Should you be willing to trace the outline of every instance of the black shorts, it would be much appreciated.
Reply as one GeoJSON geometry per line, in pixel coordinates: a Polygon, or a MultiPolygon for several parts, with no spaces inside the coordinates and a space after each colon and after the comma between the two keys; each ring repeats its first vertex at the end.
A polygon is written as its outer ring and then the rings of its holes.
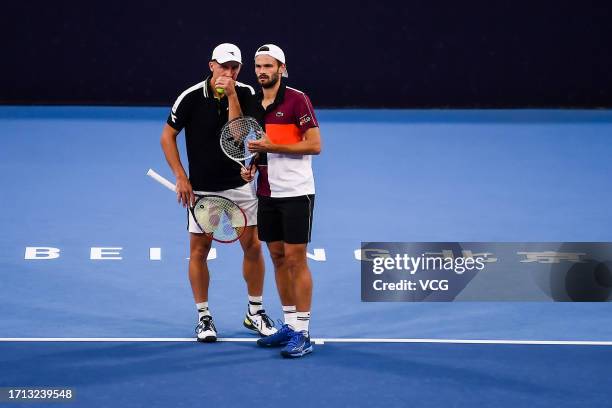
{"type": "Polygon", "coordinates": [[[259,196],[258,213],[258,236],[261,241],[268,242],[281,241],[292,244],[301,244],[310,242],[314,201],[315,195],[304,195],[304,196],[280,198],[275,198],[259,196]]]}

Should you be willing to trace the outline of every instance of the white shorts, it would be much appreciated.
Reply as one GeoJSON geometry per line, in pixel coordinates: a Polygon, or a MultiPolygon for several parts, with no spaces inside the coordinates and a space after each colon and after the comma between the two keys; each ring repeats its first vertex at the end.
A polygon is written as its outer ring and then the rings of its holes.
{"type": "MultiPolygon", "coordinates": [[[[252,187],[251,183],[249,183],[237,188],[228,190],[211,192],[199,191],[194,191],[195,196],[210,195],[216,195],[224,197],[236,203],[245,213],[247,221],[247,226],[257,225],[257,216],[258,200],[252,187]]],[[[188,211],[188,231],[191,233],[204,233],[198,226],[189,210],[188,211]]]]}

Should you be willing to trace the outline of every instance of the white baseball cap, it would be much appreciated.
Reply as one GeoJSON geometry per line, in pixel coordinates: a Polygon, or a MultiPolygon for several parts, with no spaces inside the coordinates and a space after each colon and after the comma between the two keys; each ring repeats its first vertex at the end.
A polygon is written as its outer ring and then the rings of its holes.
{"type": "Polygon", "coordinates": [[[236,45],[229,43],[222,43],[216,47],[213,51],[211,59],[216,61],[220,64],[223,64],[229,61],[234,61],[242,64],[241,58],[241,54],[240,49],[236,45]]]}
{"type": "MultiPolygon", "coordinates": [[[[273,44],[264,44],[258,48],[255,54],[255,58],[261,55],[267,55],[272,57],[278,60],[282,64],[286,64],[285,55],[281,48],[273,44]]],[[[288,73],[285,67],[285,72],[283,73],[283,77],[288,77],[288,73]]]]}

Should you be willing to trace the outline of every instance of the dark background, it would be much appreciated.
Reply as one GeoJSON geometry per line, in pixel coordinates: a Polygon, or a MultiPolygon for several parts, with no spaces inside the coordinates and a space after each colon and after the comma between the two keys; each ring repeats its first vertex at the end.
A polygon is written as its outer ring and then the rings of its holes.
{"type": "Polygon", "coordinates": [[[244,65],[239,80],[254,85],[252,55],[259,44],[274,42],[286,51],[290,85],[307,92],[316,107],[612,107],[611,2],[602,1],[431,1],[413,0],[402,3],[310,2],[175,2],[153,1],[55,2],[27,1],[4,4],[1,18],[2,57],[0,83],[0,104],[22,104],[170,105],[181,91],[205,78],[212,48],[220,42],[233,42],[242,49],[244,65]]]}

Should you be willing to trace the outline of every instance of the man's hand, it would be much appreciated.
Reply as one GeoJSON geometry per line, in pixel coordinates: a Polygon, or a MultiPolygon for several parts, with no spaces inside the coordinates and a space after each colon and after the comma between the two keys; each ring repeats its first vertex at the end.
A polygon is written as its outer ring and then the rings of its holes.
{"type": "Polygon", "coordinates": [[[249,151],[253,153],[268,152],[273,152],[274,144],[270,142],[267,136],[264,134],[262,138],[258,140],[253,141],[249,141],[247,147],[249,151]]]}
{"type": "Polygon", "coordinates": [[[241,171],[241,175],[242,179],[248,182],[251,182],[254,178],[257,171],[257,167],[258,166],[255,165],[251,166],[247,167],[249,168],[242,168],[241,171]]]}
{"type": "Polygon", "coordinates": [[[183,176],[184,177],[178,177],[176,183],[177,201],[184,207],[188,207],[186,206],[192,207],[195,203],[195,196],[192,187],[188,178],[183,176]]]}
{"type": "Polygon", "coordinates": [[[232,96],[236,94],[235,87],[235,82],[231,77],[227,77],[223,76],[217,79],[214,85],[215,88],[220,88],[224,89],[224,92],[227,97],[232,96]]]}

